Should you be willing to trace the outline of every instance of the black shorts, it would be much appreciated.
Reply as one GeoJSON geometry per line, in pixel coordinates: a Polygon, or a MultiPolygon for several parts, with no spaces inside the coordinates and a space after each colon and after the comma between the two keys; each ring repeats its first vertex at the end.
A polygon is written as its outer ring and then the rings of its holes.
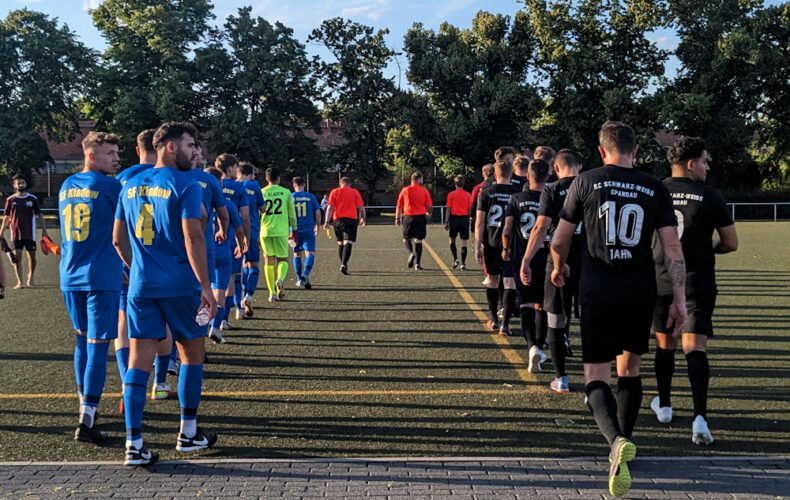
{"type": "Polygon", "coordinates": [[[502,258],[502,248],[492,248],[485,245],[483,247],[483,254],[485,270],[488,275],[502,275],[504,267],[504,262],[502,258]]]}
{"type": "MultiPolygon", "coordinates": [[[[715,308],[716,294],[699,295],[687,297],[686,301],[687,315],[688,313],[687,321],[682,330],[683,333],[691,333],[713,337],[712,315],[715,308]]],[[[666,328],[670,307],[674,298],[670,295],[659,296],[654,310],[653,321],[653,327],[656,332],[661,333],[671,333],[672,328],[666,328]]]]}
{"type": "Polygon", "coordinates": [[[551,281],[551,274],[553,270],[553,259],[548,259],[545,269],[544,288],[544,310],[553,314],[564,315],[569,319],[571,315],[574,297],[578,302],[578,288],[581,269],[572,267],[570,276],[565,276],[565,285],[560,288],[555,286],[551,281]]]}
{"type": "Polygon", "coordinates": [[[463,240],[468,240],[470,231],[469,230],[469,216],[459,216],[451,215],[449,221],[449,237],[454,238],[458,236],[463,240]]]}
{"type": "Polygon", "coordinates": [[[543,288],[544,275],[542,273],[537,273],[535,268],[532,271],[532,280],[529,285],[524,285],[520,277],[520,267],[519,269],[518,276],[516,276],[516,288],[518,296],[518,300],[521,305],[525,304],[534,303],[540,305],[542,305],[544,301],[544,293],[543,288]]]}
{"type": "Polygon", "coordinates": [[[25,249],[33,253],[36,249],[36,241],[31,239],[23,239],[21,240],[14,240],[13,242],[15,250],[25,249]]]}
{"type": "Polygon", "coordinates": [[[656,301],[652,296],[650,299],[631,302],[581,304],[582,363],[603,363],[610,362],[625,351],[640,355],[648,353],[652,316],[656,301]]]}
{"type": "Polygon", "coordinates": [[[416,215],[412,216],[403,216],[402,229],[403,239],[417,239],[421,240],[425,239],[427,230],[427,220],[425,215],[416,215]]]}
{"type": "Polygon", "coordinates": [[[358,220],[353,218],[341,218],[335,220],[333,224],[335,231],[335,235],[339,244],[345,241],[355,242],[357,234],[358,224],[358,220]]]}

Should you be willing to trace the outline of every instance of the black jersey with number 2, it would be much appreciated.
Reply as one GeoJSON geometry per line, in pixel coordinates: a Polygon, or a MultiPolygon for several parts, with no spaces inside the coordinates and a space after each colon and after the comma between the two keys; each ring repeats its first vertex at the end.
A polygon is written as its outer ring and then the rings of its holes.
{"type": "Polygon", "coordinates": [[[514,231],[515,235],[513,239],[512,259],[518,262],[522,259],[527,247],[532,229],[535,225],[539,211],[541,195],[540,191],[525,190],[512,195],[509,203],[506,209],[506,217],[514,217],[514,231]]]}
{"type": "Polygon", "coordinates": [[[655,271],[651,245],[654,231],[658,228],[677,225],[668,190],[661,181],[643,172],[634,169],[614,166],[605,166],[580,174],[571,184],[560,217],[575,224],[583,222],[586,250],[583,255],[582,270],[580,282],[580,304],[626,302],[653,297],[656,293],[655,271]]]}
{"type": "MultiPolygon", "coordinates": [[[[559,223],[561,212],[569,189],[576,177],[574,176],[561,178],[553,184],[546,186],[542,193],[540,200],[539,216],[544,216],[549,217],[552,221],[547,234],[551,236],[559,223]]],[[[581,255],[583,251],[583,242],[582,231],[583,223],[580,223],[577,228],[572,238],[570,251],[567,260],[568,265],[574,270],[578,271],[581,261],[581,255]]],[[[549,261],[549,265],[553,268],[553,263],[549,261]]]]}
{"type": "Polygon", "coordinates": [[[487,248],[502,249],[502,244],[501,238],[504,226],[505,212],[507,206],[510,200],[511,195],[520,191],[521,189],[511,184],[495,184],[487,188],[483,189],[478,197],[477,210],[485,212],[486,216],[484,225],[486,234],[484,243],[487,248]]]}
{"type": "MultiPolygon", "coordinates": [[[[714,189],[702,183],[686,178],[669,177],[663,181],[671,196],[675,215],[678,223],[678,233],[682,246],[687,269],[686,292],[687,297],[697,294],[715,294],[717,290],[715,280],[715,257],[712,245],[712,237],[715,229],[732,225],[733,220],[723,197],[714,189]]],[[[666,270],[662,248],[656,238],[653,246],[659,294],[665,295],[672,293],[671,281],[666,270]]]]}

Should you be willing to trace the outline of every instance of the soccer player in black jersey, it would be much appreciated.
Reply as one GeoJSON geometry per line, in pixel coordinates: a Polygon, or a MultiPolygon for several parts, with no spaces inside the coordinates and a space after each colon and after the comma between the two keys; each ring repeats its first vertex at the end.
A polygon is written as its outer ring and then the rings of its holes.
{"type": "MultiPolygon", "coordinates": [[[[509,334],[507,323],[511,312],[512,300],[508,300],[508,289],[516,288],[519,303],[522,331],[530,350],[529,372],[540,372],[540,364],[543,360],[542,354],[536,334],[540,327],[536,323],[536,313],[540,311],[543,300],[543,282],[537,280],[531,285],[527,285],[514,277],[519,272],[522,260],[528,244],[534,237],[533,229],[537,219],[540,199],[549,170],[549,165],[541,160],[531,160],[528,169],[529,184],[527,189],[512,195],[506,210],[506,216],[503,234],[503,258],[505,262],[503,274],[505,284],[504,313],[504,321],[499,334],[509,334]]],[[[536,274],[545,272],[548,249],[544,234],[543,241],[536,244],[540,248],[533,262],[536,274]]]]}
{"type": "Polygon", "coordinates": [[[547,314],[548,332],[547,340],[555,370],[555,380],[549,385],[555,392],[564,393],[569,392],[569,383],[565,368],[565,339],[570,322],[573,298],[578,298],[578,284],[581,271],[581,256],[583,251],[583,239],[581,235],[581,224],[576,230],[571,240],[571,245],[567,259],[570,272],[563,287],[557,287],[550,281],[553,268],[553,259],[542,259],[546,262],[545,275],[533,272],[536,255],[543,251],[543,240],[548,235],[552,235],[559,221],[559,216],[569,188],[572,183],[581,170],[582,164],[571,150],[563,149],[557,153],[553,167],[559,178],[557,182],[545,188],[542,193],[537,220],[531,234],[535,237],[530,239],[521,264],[521,281],[526,284],[544,287],[543,307],[547,314]]]}
{"type": "MultiPolygon", "coordinates": [[[[509,182],[518,188],[518,190],[526,189],[527,185],[526,168],[529,160],[520,156],[515,158],[515,149],[508,147],[503,147],[496,150],[494,154],[495,162],[501,161],[506,163],[510,163],[513,165],[509,182]]],[[[495,176],[491,176],[483,181],[483,189],[487,188],[496,183],[495,176]]]]}
{"type": "Polygon", "coordinates": [[[636,454],[636,446],[630,441],[642,399],[642,384],[639,371],[642,357],[648,350],[651,324],[656,296],[655,272],[651,245],[654,232],[658,231],[672,285],[673,300],[668,313],[668,324],[676,334],[681,331],[686,318],[685,287],[686,267],[676,229],[676,221],[669,193],[663,182],[632,167],[637,148],[634,130],[622,123],[607,121],[599,132],[599,150],[605,166],[580,174],[571,184],[550,246],[554,267],[551,277],[556,286],[563,287],[568,271],[567,258],[574,232],[581,221],[586,244],[582,259],[580,290],[582,350],[588,405],[599,428],[611,447],[610,457],[609,490],[615,496],[623,496],[631,486],[631,479],[627,464],[636,454]],[[616,398],[609,385],[612,364],[615,360],[618,377],[618,390],[616,398]]]}
{"type": "MultiPolygon", "coordinates": [[[[539,159],[545,161],[549,166],[553,165],[555,158],[556,153],[554,149],[548,146],[539,146],[535,148],[534,155],[534,159],[539,159]]],[[[554,169],[550,169],[549,176],[546,182],[546,185],[551,185],[559,179],[553,170],[554,169]]]]}
{"type": "MultiPolygon", "coordinates": [[[[699,138],[682,138],[666,152],[673,175],[663,181],[670,193],[678,223],[678,232],[687,264],[685,289],[688,320],[682,331],[681,342],[688,366],[688,376],[691,384],[693,403],[692,441],[696,444],[711,444],[713,439],[707,424],[706,410],[709,370],[706,348],[708,338],[713,336],[712,315],[715,306],[717,291],[715,279],[715,253],[727,253],[737,250],[738,240],[734,224],[725,201],[717,191],[704,184],[709,167],[705,142],[699,138]],[[719,233],[719,240],[712,241],[714,229],[719,233]]],[[[671,282],[660,246],[654,241],[654,253],[659,297],[654,316],[657,345],[655,367],[659,396],[652,400],[651,405],[661,423],[669,423],[672,418],[670,394],[677,338],[666,329],[668,310],[671,300],[671,282]]]]}
{"type": "Polygon", "coordinates": [[[487,274],[486,293],[491,319],[486,326],[491,331],[500,331],[500,326],[497,316],[499,297],[499,281],[503,270],[502,247],[502,232],[504,224],[505,210],[512,194],[518,192],[516,187],[510,184],[510,179],[512,164],[504,162],[496,162],[495,167],[496,184],[482,190],[478,198],[477,205],[475,236],[475,256],[478,263],[484,263],[487,274]]]}

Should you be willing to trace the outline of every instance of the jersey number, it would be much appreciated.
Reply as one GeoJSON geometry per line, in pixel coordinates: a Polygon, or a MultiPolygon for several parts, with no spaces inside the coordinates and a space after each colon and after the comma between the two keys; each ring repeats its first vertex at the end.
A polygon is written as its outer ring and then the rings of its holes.
{"type": "Polygon", "coordinates": [[[521,230],[522,239],[527,240],[529,239],[530,233],[536,222],[536,215],[531,212],[524,212],[521,217],[521,225],[520,232],[521,230]]]}
{"type": "Polygon", "coordinates": [[[281,208],[282,208],[282,198],[276,198],[273,200],[268,200],[270,199],[265,200],[264,209],[266,215],[278,215],[282,214],[281,208]]]}
{"type": "Polygon", "coordinates": [[[300,202],[295,204],[296,213],[297,217],[302,218],[307,216],[307,203],[305,202],[300,202]]]}
{"type": "Polygon", "coordinates": [[[632,247],[637,245],[640,241],[642,226],[644,218],[644,212],[641,206],[634,204],[627,204],[622,207],[619,212],[619,217],[616,221],[616,205],[614,201],[608,201],[599,206],[599,219],[605,218],[606,224],[606,245],[610,246],[620,244],[627,247],[632,247]]]}
{"type": "Polygon", "coordinates": [[[153,212],[153,204],[143,204],[141,207],[136,224],[135,231],[135,236],[142,241],[143,245],[147,246],[152,244],[155,236],[153,212]]]}
{"type": "Polygon", "coordinates": [[[84,203],[79,203],[74,205],[70,204],[66,205],[62,212],[64,220],[64,232],[67,242],[72,239],[76,242],[83,242],[89,237],[90,211],[90,206],[84,203]]]}
{"type": "Polygon", "coordinates": [[[488,227],[501,227],[501,220],[503,213],[503,207],[499,205],[494,205],[489,209],[488,220],[488,227]]]}

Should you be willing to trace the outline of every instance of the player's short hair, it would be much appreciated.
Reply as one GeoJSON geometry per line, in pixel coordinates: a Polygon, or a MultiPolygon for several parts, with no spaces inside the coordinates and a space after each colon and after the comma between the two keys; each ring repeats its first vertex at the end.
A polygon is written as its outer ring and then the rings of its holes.
{"type": "Polygon", "coordinates": [[[257,171],[256,167],[252,164],[251,163],[242,161],[243,162],[240,162],[238,166],[240,171],[241,171],[242,175],[252,175],[256,173],[257,171]]]}
{"type": "Polygon", "coordinates": [[[544,184],[549,176],[549,164],[545,161],[541,159],[534,159],[529,162],[528,168],[528,172],[531,180],[538,184],[544,184]]]}
{"type": "Polygon", "coordinates": [[[494,158],[496,162],[502,161],[502,158],[508,155],[516,156],[516,152],[514,148],[510,147],[499,147],[494,153],[494,158]]]}
{"type": "Polygon", "coordinates": [[[96,147],[106,144],[119,145],[119,139],[115,134],[104,132],[91,131],[83,138],[82,145],[83,151],[91,150],[96,147]]]}
{"type": "Polygon", "coordinates": [[[183,135],[187,134],[197,140],[197,130],[191,123],[181,122],[170,121],[162,124],[156,131],[153,137],[152,142],[153,146],[157,151],[165,147],[166,143],[168,142],[180,140],[183,135]]]}
{"type": "Polygon", "coordinates": [[[147,129],[142,131],[137,135],[136,142],[137,146],[141,152],[149,153],[153,153],[156,151],[153,145],[153,139],[156,129],[147,129]]]}
{"type": "Polygon", "coordinates": [[[228,168],[233,166],[238,165],[239,161],[236,156],[228,153],[223,153],[218,156],[215,160],[214,166],[219,169],[223,173],[227,173],[228,168]]]}
{"type": "Polygon", "coordinates": [[[15,182],[21,180],[26,181],[24,182],[28,183],[28,181],[26,177],[20,174],[15,174],[12,178],[12,182],[15,182]]]}
{"type": "Polygon", "coordinates": [[[636,139],[634,130],[623,122],[608,120],[602,126],[599,132],[598,137],[600,146],[606,151],[615,152],[622,154],[631,154],[636,146],[636,139]]]}
{"type": "Polygon", "coordinates": [[[548,146],[539,146],[535,148],[533,155],[533,159],[538,160],[542,160],[551,165],[556,154],[554,149],[548,146]]]}
{"type": "Polygon", "coordinates": [[[347,186],[351,186],[352,184],[352,179],[349,177],[342,177],[339,182],[347,186]]]}
{"type": "Polygon", "coordinates": [[[423,178],[423,174],[421,172],[417,171],[415,171],[411,176],[411,181],[413,182],[419,179],[423,178]]]}
{"type": "Polygon", "coordinates": [[[195,141],[195,146],[196,150],[197,148],[202,149],[203,147],[203,142],[196,138],[195,141]]]}
{"type": "Polygon", "coordinates": [[[297,176],[292,179],[293,184],[294,184],[301,187],[305,186],[305,179],[299,176],[297,176]]]}
{"type": "Polygon", "coordinates": [[[494,164],[487,164],[482,167],[481,171],[484,178],[488,178],[492,176],[494,172],[494,164]]]}
{"type": "Polygon", "coordinates": [[[496,172],[501,177],[509,177],[512,173],[512,164],[509,162],[497,161],[494,165],[495,174],[496,172]]]}
{"type": "Polygon", "coordinates": [[[464,176],[462,175],[457,175],[454,179],[454,184],[456,188],[463,188],[465,181],[464,176]]]}
{"type": "Polygon", "coordinates": [[[273,182],[280,178],[280,172],[278,168],[274,167],[271,167],[265,170],[265,178],[267,182],[273,182]]]}
{"type": "Polygon", "coordinates": [[[576,154],[572,150],[568,149],[562,149],[555,155],[554,162],[564,168],[573,168],[579,166],[581,162],[576,154]]]}
{"type": "Polygon", "coordinates": [[[699,137],[680,137],[667,151],[667,159],[671,165],[684,165],[687,161],[699,159],[704,154],[707,149],[707,145],[703,139],[699,137]]]}
{"type": "Polygon", "coordinates": [[[217,168],[215,167],[208,167],[204,169],[204,171],[210,174],[211,174],[217,178],[217,180],[221,182],[223,174],[223,172],[217,168]]]}
{"type": "Polygon", "coordinates": [[[513,165],[514,169],[517,168],[521,169],[526,166],[528,167],[528,162],[529,164],[530,159],[524,156],[520,155],[515,158],[513,165]]]}

